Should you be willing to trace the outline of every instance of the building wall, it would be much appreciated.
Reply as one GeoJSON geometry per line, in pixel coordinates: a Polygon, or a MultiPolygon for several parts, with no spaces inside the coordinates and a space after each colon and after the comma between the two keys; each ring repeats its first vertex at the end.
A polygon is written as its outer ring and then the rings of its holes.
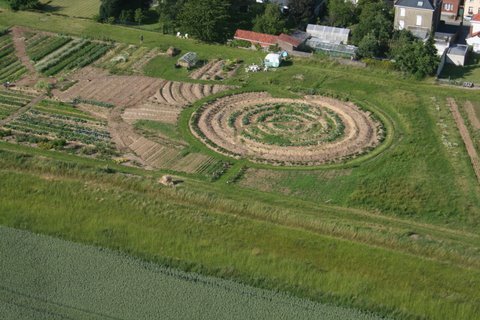
{"type": "Polygon", "coordinates": [[[278,40],[277,43],[282,50],[288,51],[290,52],[295,50],[296,48],[291,44],[287,42],[280,40],[278,40]]]}
{"type": "Polygon", "coordinates": [[[457,66],[464,66],[465,64],[466,56],[460,55],[448,54],[447,52],[447,63],[453,64],[457,66]]]}
{"type": "MultiPolygon", "coordinates": [[[[441,12],[444,16],[445,15],[456,17],[458,14],[460,5],[460,1],[458,0],[443,0],[442,8],[441,12]]],[[[470,0],[466,0],[468,1],[470,0]]]]}
{"type": "MultiPolygon", "coordinates": [[[[395,10],[394,29],[401,29],[401,21],[403,21],[405,29],[420,29],[427,30],[431,32],[435,32],[440,21],[441,15],[441,9],[443,5],[443,1],[439,1],[435,10],[420,9],[408,7],[395,6],[395,10]],[[420,26],[417,26],[417,16],[422,16],[422,22],[420,26]],[[405,16],[401,16],[402,8],[405,10],[405,16]]],[[[474,0],[476,1],[480,1],[480,0],[474,0]]]]}
{"type": "Polygon", "coordinates": [[[408,7],[403,7],[395,6],[395,16],[394,25],[395,29],[402,29],[402,20],[403,22],[403,29],[413,29],[417,28],[432,31],[436,25],[434,22],[434,12],[430,10],[410,8],[408,7]],[[417,25],[417,15],[422,17],[421,25],[417,25]],[[406,16],[401,16],[402,10],[403,8],[406,16]]]}
{"type": "Polygon", "coordinates": [[[480,13],[480,0],[465,0],[464,5],[464,15],[465,17],[474,15],[478,13],[480,13]]]}

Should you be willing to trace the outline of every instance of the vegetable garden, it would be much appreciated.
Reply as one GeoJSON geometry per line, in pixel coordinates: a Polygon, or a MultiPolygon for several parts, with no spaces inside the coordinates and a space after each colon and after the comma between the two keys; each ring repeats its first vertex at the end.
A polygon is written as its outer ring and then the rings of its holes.
{"type": "Polygon", "coordinates": [[[32,60],[35,62],[35,68],[42,73],[48,76],[52,76],[62,72],[78,69],[86,66],[96,61],[110,49],[111,45],[105,43],[80,39],[73,39],[68,37],[36,35],[27,41],[27,52],[32,60]]]}
{"type": "Polygon", "coordinates": [[[67,104],[47,100],[43,100],[34,107],[5,126],[6,129],[11,130],[13,136],[17,142],[24,143],[32,143],[42,148],[50,149],[54,148],[87,155],[95,155],[101,157],[107,157],[115,154],[115,147],[111,140],[105,121],[98,120],[77,109],[67,104]]]}
{"type": "Polygon", "coordinates": [[[0,120],[5,118],[20,108],[24,106],[30,102],[33,98],[33,96],[26,93],[16,91],[8,90],[0,90],[0,120]]]}
{"type": "Polygon", "coordinates": [[[237,157],[246,157],[258,162],[265,162],[280,165],[316,165],[331,162],[336,162],[359,156],[377,146],[383,138],[384,132],[382,125],[371,117],[369,112],[361,110],[354,104],[319,96],[310,96],[300,100],[271,98],[267,93],[251,93],[223,98],[204,106],[194,116],[192,124],[195,134],[214,150],[237,157]]]}
{"type": "Polygon", "coordinates": [[[12,82],[17,80],[21,78],[27,71],[25,67],[17,57],[15,54],[15,49],[13,44],[12,37],[8,34],[0,36],[0,83],[6,82],[8,81],[12,82]]]}

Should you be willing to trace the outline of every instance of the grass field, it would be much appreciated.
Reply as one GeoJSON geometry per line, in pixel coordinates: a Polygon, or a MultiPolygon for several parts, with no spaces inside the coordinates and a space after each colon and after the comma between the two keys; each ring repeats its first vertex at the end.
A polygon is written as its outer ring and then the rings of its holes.
{"type": "Polygon", "coordinates": [[[152,319],[160,317],[173,318],[180,317],[194,319],[241,319],[250,318],[289,319],[293,318],[310,319],[347,319],[374,320],[379,318],[347,309],[315,303],[272,292],[261,290],[227,281],[161,267],[106,250],[77,244],[0,226],[0,249],[2,253],[0,280],[1,284],[0,312],[9,319],[24,319],[29,316],[38,319],[63,319],[67,318],[84,319],[152,319]],[[117,290],[122,287],[121,295],[117,290]]]}
{"type": "MultiPolygon", "coordinates": [[[[294,206],[289,213],[278,207],[268,207],[267,203],[256,203],[239,193],[233,203],[220,199],[230,192],[207,188],[194,182],[176,191],[168,188],[160,188],[155,180],[107,174],[72,164],[57,163],[44,159],[1,152],[0,189],[17,191],[14,193],[3,192],[0,196],[1,209],[0,224],[49,234],[68,239],[123,250],[140,258],[167,264],[187,270],[231,278],[272,289],[289,291],[301,296],[323,301],[331,301],[403,317],[418,315],[436,319],[477,319],[479,298],[476,284],[480,275],[477,268],[457,257],[448,264],[437,252],[434,259],[425,259],[418,255],[405,254],[398,250],[383,249],[349,241],[340,240],[288,224],[289,216],[300,222],[309,220],[299,216],[304,210],[301,204],[294,206]],[[261,215],[254,220],[250,219],[251,214],[261,215]],[[205,192],[214,191],[220,198],[205,192]],[[276,224],[267,220],[274,219],[276,224]]],[[[457,238],[450,244],[454,247],[465,241],[478,244],[478,236],[465,233],[454,234],[440,230],[427,232],[434,237],[457,238]]],[[[391,221],[388,230],[396,230],[402,223],[391,221]]],[[[421,241],[417,245],[430,247],[429,240],[421,241]]],[[[465,254],[474,259],[474,250],[465,254]]],[[[400,243],[408,242],[408,238],[396,240],[400,243]]],[[[356,233],[359,238],[362,230],[354,228],[356,233]]],[[[324,213],[317,210],[316,215],[324,213]]]]}
{"type": "MultiPolygon", "coordinates": [[[[341,65],[334,61],[316,56],[308,60],[294,59],[291,64],[268,73],[247,74],[241,69],[233,78],[218,82],[235,88],[183,106],[177,123],[139,122],[136,129],[152,136],[163,136],[172,142],[181,140],[189,154],[232,163],[224,175],[212,182],[198,176],[178,173],[183,182],[175,188],[164,187],[157,181],[167,170],[150,171],[118,165],[112,159],[100,160],[8,143],[0,141],[0,191],[0,221],[1,225],[43,233],[69,240],[110,248],[144,259],[184,270],[236,280],[251,285],[290,293],[296,296],[370,311],[400,319],[479,319],[480,239],[480,188],[467,153],[446,102],[449,97],[461,103],[480,101],[480,92],[434,85],[433,78],[420,81],[402,78],[398,73],[372,68],[358,68],[341,65]],[[369,154],[342,162],[313,167],[278,167],[220,155],[198,140],[190,130],[191,117],[207,101],[232,94],[252,91],[266,91],[276,98],[299,98],[305,95],[318,94],[350,101],[373,113],[386,129],[384,142],[369,154]]],[[[131,28],[97,24],[89,20],[25,12],[14,13],[0,12],[1,24],[16,24],[85,37],[94,37],[138,45],[140,34],[145,37],[144,47],[165,49],[172,44],[184,52],[195,51],[205,60],[237,58],[249,63],[258,61],[262,53],[196,42],[131,28]]],[[[146,64],[145,73],[153,77],[186,82],[190,75],[186,70],[173,68],[175,58],[160,56],[146,64]]],[[[173,82],[167,82],[172,93],[173,82]]]]}
{"type": "Polygon", "coordinates": [[[91,18],[99,12],[100,2],[99,0],[86,0],[82,1],[70,0],[49,0],[47,1],[43,0],[41,1],[44,5],[44,11],[47,12],[70,16],[73,17],[87,18],[91,18]]]}

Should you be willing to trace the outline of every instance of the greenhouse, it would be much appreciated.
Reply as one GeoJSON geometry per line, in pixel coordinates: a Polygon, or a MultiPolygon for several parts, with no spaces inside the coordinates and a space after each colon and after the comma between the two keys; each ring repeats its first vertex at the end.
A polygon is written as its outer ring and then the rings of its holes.
{"type": "Polygon", "coordinates": [[[313,38],[308,40],[306,44],[311,48],[317,52],[323,52],[331,56],[335,56],[351,58],[355,57],[357,47],[352,45],[336,44],[319,41],[318,39],[313,38]]]}

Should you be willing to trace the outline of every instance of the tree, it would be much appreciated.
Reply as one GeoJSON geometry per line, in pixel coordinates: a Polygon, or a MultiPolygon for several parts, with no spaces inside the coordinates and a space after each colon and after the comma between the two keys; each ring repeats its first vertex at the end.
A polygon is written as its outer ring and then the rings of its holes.
{"type": "Polygon", "coordinates": [[[228,13],[228,9],[230,4],[228,0],[189,0],[183,7],[178,17],[183,31],[201,40],[208,42],[224,42],[230,36],[228,32],[228,24],[230,17],[228,13]]]}
{"type": "Polygon", "coordinates": [[[288,5],[290,11],[290,15],[294,22],[296,26],[300,26],[301,24],[305,24],[311,21],[312,17],[314,17],[315,0],[289,0],[288,5]]]}
{"type": "Polygon", "coordinates": [[[383,2],[374,2],[372,3],[366,3],[361,9],[361,13],[359,17],[359,22],[353,30],[352,38],[353,44],[359,45],[361,41],[367,34],[371,33],[378,42],[379,48],[378,54],[381,56],[385,55],[388,51],[388,45],[392,35],[393,25],[393,18],[387,5],[383,2]]]}
{"type": "Polygon", "coordinates": [[[126,24],[133,21],[133,14],[131,10],[122,10],[120,14],[119,19],[121,23],[126,24]]]}
{"type": "Polygon", "coordinates": [[[141,8],[137,8],[135,11],[134,16],[134,21],[138,24],[140,25],[143,22],[144,18],[144,14],[142,9],[141,8]]]}
{"type": "Polygon", "coordinates": [[[8,3],[11,9],[16,11],[17,10],[24,10],[33,9],[39,7],[40,3],[39,0],[8,0],[8,3]]]}
{"type": "Polygon", "coordinates": [[[377,39],[376,38],[373,33],[369,33],[361,40],[358,46],[357,55],[361,58],[371,58],[375,57],[379,55],[380,47],[380,46],[377,39]]]}
{"type": "Polygon", "coordinates": [[[332,26],[341,27],[347,27],[357,23],[358,10],[357,9],[353,2],[344,0],[330,0],[328,3],[328,16],[329,22],[332,26]]]}
{"type": "Polygon", "coordinates": [[[115,19],[119,18],[123,10],[128,11],[130,10],[133,11],[139,8],[146,11],[150,7],[152,0],[101,0],[99,12],[100,20],[104,21],[110,17],[114,17],[115,19]]]}
{"type": "Polygon", "coordinates": [[[284,30],[285,26],[285,21],[281,14],[279,5],[273,3],[269,3],[266,7],[264,14],[256,17],[254,21],[254,25],[253,30],[257,32],[265,33],[270,34],[279,34],[284,30]]]}
{"type": "Polygon", "coordinates": [[[437,68],[439,63],[439,58],[437,55],[433,37],[431,37],[424,43],[416,38],[408,31],[402,30],[394,35],[394,39],[392,41],[390,55],[395,61],[395,66],[398,70],[415,75],[418,78],[422,78],[428,75],[433,75],[437,68]]]}

